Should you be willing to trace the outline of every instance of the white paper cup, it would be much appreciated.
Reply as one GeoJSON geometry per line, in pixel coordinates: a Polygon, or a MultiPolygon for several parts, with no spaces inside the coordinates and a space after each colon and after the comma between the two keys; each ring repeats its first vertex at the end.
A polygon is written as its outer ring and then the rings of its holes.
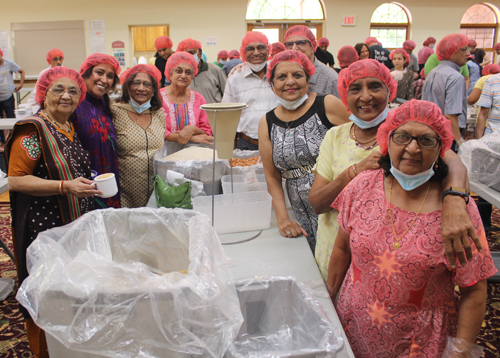
{"type": "Polygon", "coordinates": [[[96,190],[102,191],[104,193],[101,195],[96,195],[103,198],[108,198],[113,196],[117,194],[118,190],[116,179],[114,173],[107,173],[96,176],[94,180],[95,182],[96,190]]]}

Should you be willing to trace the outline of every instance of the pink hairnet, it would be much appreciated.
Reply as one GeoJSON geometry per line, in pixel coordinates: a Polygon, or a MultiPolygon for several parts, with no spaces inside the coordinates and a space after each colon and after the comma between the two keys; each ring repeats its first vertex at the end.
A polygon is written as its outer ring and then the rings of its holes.
{"type": "Polygon", "coordinates": [[[397,83],[392,76],[388,68],[379,62],[373,59],[364,59],[352,63],[348,68],[344,69],[339,73],[338,84],[337,86],[340,97],[347,109],[348,107],[347,94],[349,86],[356,80],[360,78],[370,77],[374,77],[379,79],[386,84],[389,92],[389,103],[396,97],[397,91],[397,83]]]}
{"type": "Polygon", "coordinates": [[[229,56],[229,55],[228,51],[224,50],[223,50],[219,51],[219,52],[217,56],[219,58],[228,58],[229,56]]]}
{"type": "Polygon", "coordinates": [[[377,140],[380,150],[383,155],[387,155],[388,151],[388,142],[391,131],[392,132],[407,122],[414,121],[424,124],[432,128],[441,138],[440,156],[443,157],[446,151],[450,149],[453,142],[454,138],[451,128],[451,123],[442,113],[441,109],[434,103],[426,101],[412,99],[399,107],[389,112],[386,120],[379,128],[377,134],[377,140]]]}
{"type": "Polygon", "coordinates": [[[425,68],[422,68],[421,72],[420,70],[420,75],[421,79],[425,80],[426,77],[425,72],[425,68]]]}
{"type": "Polygon", "coordinates": [[[231,50],[229,53],[229,59],[235,59],[240,58],[240,53],[236,50],[231,50]]]}
{"type": "Polygon", "coordinates": [[[3,51],[0,49],[0,56],[2,56],[3,58],[4,54],[3,51]]]}
{"type": "Polygon", "coordinates": [[[61,56],[64,60],[64,53],[60,50],[55,48],[48,51],[48,52],[46,56],[47,63],[50,65],[53,58],[61,56]]]}
{"type": "Polygon", "coordinates": [[[438,44],[436,48],[436,56],[439,61],[445,60],[450,58],[461,48],[468,45],[469,41],[467,35],[457,34],[452,34],[444,37],[438,44]]]}
{"type": "Polygon", "coordinates": [[[60,66],[56,66],[45,71],[39,78],[36,84],[36,92],[35,99],[38,104],[42,107],[46,96],[47,90],[49,89],[53,82],[61,78],[68,78],[74,81],[78,86],[81,92],[80,98],[78,104],[79,105],[85,98],[87,90],[83,79],[79,73],[72,69],[66,67],[60,66]]]}
{"type": "Polygon", "coordinates": [[[403,44],[403,49],[407,50],[411,50],[415,49],[416,45],[416,42],[412,40],[406,40],[403,44]]]}
{"type": "Polygon", "coordinates": [[[145,73],[153,77],[156,81],[159,86],[162,77],[160,72],[157,68],[156,66],[148,64],[138,64],[127,70],[123,72],[121,76],[120,77],[120,81],[122,85],[123,85],[130,76],[137,73],[145,73]]]}
{"type": "Polygon", "coordinates": [[[492,74],[496,74],[500,73],[500,65],[498,64],[489,64],[485,66],[484,65],[482,72],[482,74],[483,76],[492,74]]]}
{"type": "Polygon", "coordinates": [[[500,49],[500,42],[498,43],[496,43],[493,48],[494,49],[500,49]]]}
{"type": "Polygon", "coordinates": [[[286,49],[285,45],[280,42],[276,42],[276,43],[271,44],[271,51],[270,55],[275,55],[286,50],[286,49]]]}
{"type": "Polygon", "coordinates": [[[306,26],[302,25],[296,25],[287,30],[284,37],[284,42],[286,42],[289,37],[296,36],[300,36],[305,38],[309,40],[312,46],[314,51],[316,51],[317,47],[317,42],[315,37],[311,30],[306,26]]]}
{"type": "Polygon", "coordinates": [[[165,69],[165,75],[168,81],[170,81],[171,73],[173,69],[181,63],[185,63],[189,65],[193,68],[193,73],[195,77],[198,72],[198,65],[193,55],[187,52],[176,52],[170,56],[166,64],[165,69]]]}
{"type": "Polygon", "coordinates": [[[106,54],[98,53],[94,53],[87,57],[87,58],[81,66],[79,72],[82,76],[88,69],[102,63],[111,65],[114,69],[117,76],[121,73],[121,67],[116,59],[112,56],[106,54]]]}
{"type": "Polygon", "coordinates": [[[295,50],[288,50],[279,53],[272,59],[267,68],[266,75],[270,82],[273,69],[281,62],[294,62],[300,65],[304,69],[306,73],[309,77],[313,75],[316,71],[316,69],[313,64],[306,55],[299,51],[295,50]]]}
{"type": "Polygon", "coordinates": [[[318,42],[318,46],[329,46],[329,41],[328,39],[323,37],[324,38],[319,39],[318,42]]]}
{"type": "Polygon", "coordinates": [[[337,56],[339,63],[339,67],[343,68],[347,67],[354,62],[359,60],[359,56],[355,48],[349,45],[346,45],[341,48],[338,52],[337,56]]]}
{"type": "Polygon", "coordinates": [[[428,37],[423,43],[424,46],[428,46],[430,44],[435,43],[438,41],[433,37],[428,37]]]}
{"type": "Polygon", "coordinates": [[[477,47],[477,42],[475,40],[471,39],[469,39],[468,43],[468,47],[475,48],[473,47],[477,47]]]}
{"type": "Polygon", "coordinates": [[[171,39],[169,37],[165,36],[160,36],[156,38],[154,45],[157,51],[158,50],[166,48],[171,48],[173,47],[173,43],[171,39]]]}
{"type": "Polygon", "coordinates": [[[421,64],[425,64],[429,57],[433,54],[434,54],[434,50],[432,48],[428,47],[423,47],[418,53],[418,63],[421,64]]]}
{"type": "Polygon", "coordinates": [[[241,47],[240,48],[240,52],[241,58],[243,62],[246,62],[245,55],[245,48],[251,43],[255,42],[259,42],[267,46],[269,51],[270,47],[269,42],[267,36],[262,33],[263,32],[255,31],[248,31],[242,41],[241,47]]]}
{"type": "Polygon", "coordinates": [[[400,53],[403,57],[405,60],[404,64],[406,68],[410,61],[410,55],[403,49],[399,48],[392,51],[389,56],[390,59],[393,60],[393,57],[395,53],[400,53]]]}
{"type": "Polygon", "coordinates": [[[373,37],[370,37],[366,38],[366,39],[364,43],[367,45],[369,45],[370,43],[374,43],[372,42],[378,43],[378,42],[377,38],[373,37]]]}
{"type": "Polygon", "coordinates": [[[190,38],[180,41],[176,50],[176,52],[178,52],[185,51],[191,49],[202,49],[201,44],[200,42],[191,38],[190,38]]]}

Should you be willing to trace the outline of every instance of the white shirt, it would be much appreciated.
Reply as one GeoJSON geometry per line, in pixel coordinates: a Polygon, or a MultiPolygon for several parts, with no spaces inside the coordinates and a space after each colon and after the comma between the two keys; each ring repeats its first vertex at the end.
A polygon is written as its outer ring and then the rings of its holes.
{"type": "MultiPolygon", "coordinates": [[[[32,109],[32,113],[36,113],[40,107],[39,106],[35,99],[36,93],[36,83],[33,89],[33,90],[26,103],[26,108],[30,108],[32,109]]],[[[39,73],[38,78],[39,79],[43,73],[51,68],[51,66],[48,66],[50,67],[44,69],[39,73]]]]}
{"type": "Polygon", "coordinates": [[[278,106],[276,94],[273,92],[266,76],[261,79],[251,70],[246,62],[239,73],[236,72],[228,78],[223,96],[222,103],[234,102],[239,103],[247,103],[249,107],[243,110],[239,122],[237,131],[243,133],[253,139],[258,139],[258,125],[261,117],[278,106]]]}

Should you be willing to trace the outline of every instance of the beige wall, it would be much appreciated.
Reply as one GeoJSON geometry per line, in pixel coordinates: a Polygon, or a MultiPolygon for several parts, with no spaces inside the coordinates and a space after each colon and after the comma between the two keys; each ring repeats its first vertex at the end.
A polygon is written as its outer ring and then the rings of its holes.
{"type": "MultiPolygon", "coordinates": [[[[53,3],[37,0],[17,0],[15,1],[3,1],[0,16],[0,31],[10,31],[10,23],[23,22],[78,20],[91,20],[104,19],[106,28],[105,36],[106,52],[112,54],[111,44],[113,41],[120,40],[125,42],[127,54],[127,67],[130,66],[133,51],[129,25],[156,25],[169,24],[170,34],[176,48],[178,42],[184,38],[191,37],[204,43],[205,36],[217,36],[218,46],[203,48],[209,57],[209,61],[214,61],[218,51],[222,49],[238,49],[246,30],[245,19],[247,0],[134,0],[71,0],[53,3]]],[[[330,39],[331,45],[329,49],[335,55],[340,47],[346,44],[354,44],[362,41],[368,36],[370,19],[373,12],[383,1],[361,0],[352,1],[324,0],[327,17],[324,28],[324,35],[330,39]],[[357,27],[341,27],[341,19],[343,15],[357,15],[357,27]]],[[[458,32],[461,18],[466,9],[477,2],[470,0],[406,0],[400,2],[410,10],[412,17],[412,39],[418,43],[417,51],[427,36],[432,36],[438,39],[449,33],[458,32]]],[[[33,54],[40,57],[40,61],[45,65],[45,54],[33,54]]],[[[87,34],[87,54],[90,51],[87,34]]]]}

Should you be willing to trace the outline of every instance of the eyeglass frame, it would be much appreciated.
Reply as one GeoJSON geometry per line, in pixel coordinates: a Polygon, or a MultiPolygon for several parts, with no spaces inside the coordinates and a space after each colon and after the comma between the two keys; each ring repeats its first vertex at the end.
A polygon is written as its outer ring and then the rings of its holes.
{"type": "Polygon", "coordinates": [[[312,44],[309,40],[305,39],[304,40],[292,41],[288,41],[284,42],[285,48],[288,50],[293,49],[293,44],[297,45],[297,47],[302,48],[308,43],[312,46],[312,44]],[[287,45],[287,44],[291,44],[292,45],[287,45]]]}
{"type": "Polygon", "coordinates": [[[251,53],[255,52],[256,48],[260,53],[264,52],[269,49],[268,48],[266,45],[262,44],[261,44],[257,46],[249,46],[245,47],[245,53],[251,53]]]}
{"type": "Polygon", "coordinates": [[[142,85],[145,87],[143,88],[151,89],[153,88],[153,84],[152,82],[148,82],[136,80],[135,79],[130,82],[130,87],[138,88],[142,85]]]}
{"type": "Polygon", "coordinates": [[[48,89],[53,95],[62,97],[65,93],[69,93],[67,94],[72,98],[79,98],[81,95],[81,91],[78,89],[76,89],[74,90],[78,92],[78,94],[74,96],[70,94],[69,89],[58,87],[54,88],[50,88],[48,89]],[[63,92],[59,94],[56,93],[55,94],[54,89],[58,89],[63,90],[63,92]]]}
{"type": "Polygon", "coordinates": [[[390,135],[391,139],[395,144],[399,145],[403,145],[407,146],[411,144],[415,139],[417,143],[417,144],[420,148],[431,149],[435,148],[439,145],[441,144],[441,137],[429,136],[430,135],[420,136],[413,136],[409,134],[400,132],[391,132],[390,135]],[[434,146],[422,146],[419,142],[420,137],[421,138],[430,138],[438,140],[434,146]],[[408,143],[399,143],[394,140],[394,135],[396,135],[397,134],[401,135],[405,135],[412,138],[411,139],[408,143]]]}

